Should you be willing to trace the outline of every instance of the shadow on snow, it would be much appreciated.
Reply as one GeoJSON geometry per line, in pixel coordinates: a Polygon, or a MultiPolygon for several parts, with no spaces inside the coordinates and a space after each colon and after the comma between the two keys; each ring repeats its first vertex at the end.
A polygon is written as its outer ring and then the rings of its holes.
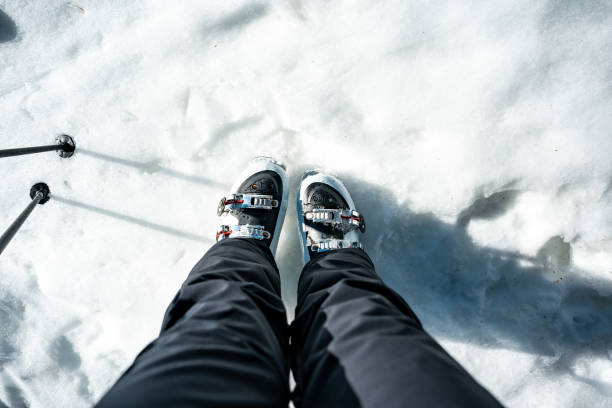
{"type": "Polygon", "coordinates": [[[17,36],[17,27],[14,21],[5,13],[0,9],[0,43],[8,42],[14,40],[17,36]]]}
{"type": "Polygon", "coordinates": [[[430,214],[416,214],[406,205],[399,204],[391,190],[342,176],[360,211],[366,216],[368,228],[362,242],[377,267],[377,272],[386,283],[399,292],[421,318],[427,330],[438,338],[477,343],[482,346],[511,349],[556,358],[550,368],[562,372],[568,372],[581,381],[591,383],[571,372],[572,363],[584,354],[605,357],[612,346],[612,284],[607,281],[587,278],[570,264],[571,247],[559,237],[551,237],[533,258],[518,253],[480,246],[472,241],[466,228],[470,218],[495,218],[509,209],[518,192],[511,190],[477,201],[461,213],[456,224],[445,223],[430,214]]]}
{"type": "Polygon", "coordinates": [[[149,162],[139,162],[102,153],[81,148],[77,148],[77,153],[97,159],[134,168],[148,174],[152,174],[157,173],[183,180],[189,182],[211,187],[226,189],[229,186],[211,179],[192,175],[184,173],[168,168],[160,166],[159,161],[153,160],[149,162]]]}
{"type": "Polygon", "coordinates": [[[155,223],[142,219],[113,211],[103,208],[80,202],[59,196],[53,195],[52,198],[55,201],[78,208],[93,212],[137,225],[146,228],[183,238],[208,244],[212,244],[212,240],[202,236],[180,230],[167,226],[155,223]]]}

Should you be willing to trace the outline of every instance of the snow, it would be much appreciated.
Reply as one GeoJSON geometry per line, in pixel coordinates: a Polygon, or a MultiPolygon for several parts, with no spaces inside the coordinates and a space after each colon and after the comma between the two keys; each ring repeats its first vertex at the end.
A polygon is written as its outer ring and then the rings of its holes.
{"type": "MultiPolygon", "coordinates": [[[[364,243],[384,280],[406,298],[432,334],[484,385],[508,406],[602,407],[612,405],[612,135],[612,4],[608,1],[443,1],[200,1],[0,0],[0,148],[46,144],[63,132],[75,137],[79,151],[69,160],[50,153],[0,160],[0,229],[7,227],[27,204],[29,186],[38,181],[49,183],[54,199],[36,210],[0,258],[0,401],[8,406],[59,407],[92,405],[159,331],[163,312],[190,269],[214,241],[217,203],[249,157],[265,154],[286,162],[294,188],[304,170],[317,167],[342,177],[369,224],[364,243]]],[[[290,205],[278,252],[285,301],[292,316],[300,260],[295,211],[290,205]]]]}

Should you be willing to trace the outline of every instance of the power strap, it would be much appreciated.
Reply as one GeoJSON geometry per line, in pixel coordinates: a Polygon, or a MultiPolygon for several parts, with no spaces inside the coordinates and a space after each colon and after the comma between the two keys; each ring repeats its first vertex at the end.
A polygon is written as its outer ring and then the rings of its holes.
{"type": "Polygon", "coordinates": [[[333,209],[314,209],[304,213],[305,219],[314,223],[321,223],[329,225],[344,232],[347,232],[354,229],[358,229],[362,232],[365,232],[365,219],[357,210],[333,209]]]}
{"type": "Polygon", "coordinates": [[[353,242],[348,240],[330,239],[325,239],[312,244],[310,247],[311,250],[315,252],[324,252],[337,249],[348,248],[362,248],[361,242],[353,242]]]}

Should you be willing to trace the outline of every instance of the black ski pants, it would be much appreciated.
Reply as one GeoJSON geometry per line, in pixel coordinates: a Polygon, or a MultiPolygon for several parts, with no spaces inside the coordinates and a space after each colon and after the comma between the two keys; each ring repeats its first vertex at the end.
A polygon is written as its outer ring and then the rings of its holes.
{"type": "Polygon", "coordinates": [[[360,249],[332,250],[305,265],[300,278],[295,322],[289,328],[280,294],[280,278],[273,256],[263,242],[249,239],[228,239],[214,245],[196,265],[168,308],[163,323],[160,335],[140,353],[133,364],[99,402],[100,407],[287,407],[292,396],[296,407],[464,407],[499,406],[498,402],[482,387],[424,331],[417,317],[401,297],[383,283],[366,253],[360,249]],[[291,366],[297,388],[290,394],[289,371],[291,366]]]}

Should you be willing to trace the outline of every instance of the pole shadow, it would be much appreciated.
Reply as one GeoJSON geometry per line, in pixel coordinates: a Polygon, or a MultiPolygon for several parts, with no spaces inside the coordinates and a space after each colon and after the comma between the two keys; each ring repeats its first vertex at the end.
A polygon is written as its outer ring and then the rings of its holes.
{"type": "Polygon", "coordinates": [[[52,199],[58,202],[75,207],[93,212],[120,220],[132,223],[139,226],[183,238],[208,244],[212,244],[212,240],[202,236],[159,224],[138,218],[126,215],[99,207],[54,195],[53,194],[52,199]]]}
{"type": "Polygon", "coordinates": [[[84,155],[109,162],[138,169],[144,173],[151,174],[158,173],[173,177],[189,182],[216,188],[227,189],[228,185],[216,181],[211,179],[192,175],[184,173],[168,168],[160,166],[157,161],[154,160],[149,162],[139,162],[97,152],[81,148],[77,148],[78,153],[84,155]]]}
{"type": "Polygon", "coordinates": [[[392,191],[373,184],[365,183],[347,175],[341,177],[351,192],[358,210],[366,216],[368,229],[362,238],[365,249],[372,258],[382,279],[405,299],[421,318],[427,330],[439,338],[477,344],[487,347],[508,349],[557,358],[551,369],[574,376],[576,380],[588,383],[585,379],[573,372],[574,361],[585,355],[607,358],[612,346],[612,282],[588,277],[574,266],[565,264],[568,249],[561,245],[561,251],[557,251],[559,237],[551,237],[534,257],[477,245],[466,232],[466,214],[475,214],[474,207],[479,209],[478,213],[493,217],[500,215],[510,207],[501,210],[499,196],[494,197],[489,210],[483,200],[464,211],[456,224],[442,222],[431,214],[414,213],[407,205],[398,203],[392,191]],[[556,250],[559,254],[560,262],[548,262],[551,254],[555,256],[556,250]]]}
{"type": "Polygon", "coordinates": [[[5,12],[0,9],[0,43],[9,42],[15,39],[18,33],[16,24],[5,12]]]}

